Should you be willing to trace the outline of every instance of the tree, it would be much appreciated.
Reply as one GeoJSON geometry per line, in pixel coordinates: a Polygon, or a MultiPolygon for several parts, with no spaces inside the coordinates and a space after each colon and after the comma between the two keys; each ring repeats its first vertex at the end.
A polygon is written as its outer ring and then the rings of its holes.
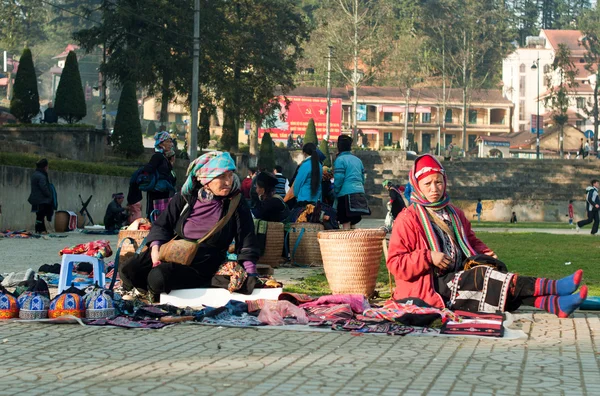
{"type": "Polygon", "coordinates": [[[580,19],[579,24],[584,37],[581,41],[587,52],[584,54],[585,68],[590,74],[595,74],[596,81],[593,92],[593,103],[591,111],[586,109],[587,115],[593,117],[594,127],[594,140],[593,151],[598,151],[598,137],[600,121],[599,106],[600,74],[600,40],[600,9],[596,8],[586,12],[580,19]]]}
{"type": "Polygon", "coordinates": [[[329,146],[328,141],[322,139],[318,146],[320,151],[325,155],[325,159],[323,163],[324,166],[330,167],[332,166],[330,153],[329,150],[329,146]]]}
{"type": "Polygon", "coordinates": [[[317,137],[315,124],[313,118],[309,119],[304,138],[304,144],[309,143],[314,143],[316,146],[318,143],[318,139],[317,137]]]}
{"type": "Polygon", "coordinates": [[[40,111],[39,97],[37,83],[37,79],[34,67],[31,50],[25,48],[21,56],[18,71],[15,78],[13,96],[10,103],[10,111],[21,123],[30,123],[32,118],[38,115],[40,111]]]}
{"type": "Polygon", "coordinates": [[[44,29],[46,18],[46,9],[40,0],[4,0],[0,2],[0,16],[0,43],[3,48],[12,52],[24,47],[28,48],[44,40],[46,36],[44,29]]]}
{"type": "Polygon", "coordinates": [[[268,132],[263,135],[262,141],[260,147],[260,151],[258,163],[258,168],[262,170],[263,169],[270,171],[274,169],[276,164],[275,165],[274,150],[274,144],[269,132],[268,132]]]}
{"type": "Polygon", "coordinates": [[[545,106],[550,108],[552,113],[552,119],[559,128],[559,147],[560,157],[563,158],[563,147],[564,125],[568,122],[569,93],[572,89],[577,87],[578,83],[575,80],[578,72],[570,57],[571,55],[569,48],[564,44],[559,44],[554,59],[552,66],[553,74],[549,74],[545,76],[547,88],[549,93],[544,100],[545,106]]]}
{"type": "Polygon", "coordinates": [[[154,136],[157,131],[156,125],[154,121],[151,121],[148,125],[147,124],[146,135],[150,136],[154,136]]]}
{"type": "Polygon", "coordinates": [[[67,57],[65,64],[56,93],[55,104],[55,110],[58,116],[64,119],[70,124],[80,121],[87,114],[87,110],[85,100],[78,64],[77,57],[74,51],[70,51],[67,57]]]}
{"type": "Polygon", "coordinates": [[[211,108],[205,106],[201,108],[200,112],[198,134],[198,144],[201,150],[202,150],[208,147],[210,139],[210,124],[211,108]]]}
{"type": "Polygon", "coordinates": [[[118,108],[112,139],[116,151],[122,153],[128,158],[134,158],[139,156],[144,152],[144,148],[142,140],[142,130],[139,118],[138,107],[136,93],[136,85],[132,82],[127,82],[123,87],[120,98],[118,108]]]}

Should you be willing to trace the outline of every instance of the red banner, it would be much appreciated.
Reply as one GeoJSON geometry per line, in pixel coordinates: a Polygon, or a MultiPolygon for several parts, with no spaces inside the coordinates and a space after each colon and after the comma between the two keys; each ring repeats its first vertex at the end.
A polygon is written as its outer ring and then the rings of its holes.
{"type": "MultiPolygon", "coordinates": [[[[261,140],[265,132],[269,132],[273,140],[278,141],[286,141],[291,131],[294,131],[294,139],[299,135],[304,136],[310,118],[314,120],[318,139],[322,140],[326,132],[327,98],[297,97],[288,97],[290,104],[286,110],[285,105],[285,100],[280,98],[281,111],[275,111],[272,116],[267,119],[259,129],[259,137],[261,140]]],[[[342,108],[342,103],[341,99],[331,99],[330,136],[330,141],[336,141],[341,132],[342,108]]]]}

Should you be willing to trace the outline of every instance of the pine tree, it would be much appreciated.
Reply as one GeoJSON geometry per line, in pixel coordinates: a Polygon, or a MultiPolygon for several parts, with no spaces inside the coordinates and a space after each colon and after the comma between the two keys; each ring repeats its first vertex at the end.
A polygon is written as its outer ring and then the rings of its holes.
{"type": "Polygon", "coordinates": [[[10,112],[22,123],[30,123],[32,118],[39,114],[40,108],[37,81],[31,51],[25,47],[21,56],[18,71],[16,75],[13,91],[13,96],[10,103],[10,112]]]}
{"type": "Polygon", "coordinates": [[[314,120],[311,118],[308,123],[304,138],[304,144],[309,143],[313,143],[317,146],[318,142],[314,120]]]}
{"type": "Polygon", "coordinates": [[[77,58],[74,51],[70,51],[67,57],[65,64],[56,93],[55,104],[55,110],[57,115],[65,120],[70,124],[77,122],[86,116],[87,112],[85,97],[81,80],[77,58]]]}
{"type": "Polygon", "coordinates": [[[329,141],[323,140],[319,143],[319,149],[325,156],[326,157],[323,163],[323,166],[331,167],[332,166],[331,161],[328,142],[329,141]]]}
{"type": "Polygon", "coordinates": [[[270,133],[266,132],[263,137],[261,143],[259,155],[258,166],[259,169],[265,169],[270,172],[275,168],[274,145],[270,133]]]}
{"type": "Polygon", "coordinates": [[[152,121],[147,125],[146,134],[148,136],[149,136],[153,137],[155,134],[157,130],[156,125],[154,121],[152,121]]]}
{"type": "Polygon", "coordinates": [[[142,141],[142,129],[140,124],[136,92],[136,85],[132,82],[127,82],[123,87],[119,101],[113,136],[112,139],[114,143],[115,150],[123,154],[128,158],[137,157],[143,153],[144,149],[142,141]]]}

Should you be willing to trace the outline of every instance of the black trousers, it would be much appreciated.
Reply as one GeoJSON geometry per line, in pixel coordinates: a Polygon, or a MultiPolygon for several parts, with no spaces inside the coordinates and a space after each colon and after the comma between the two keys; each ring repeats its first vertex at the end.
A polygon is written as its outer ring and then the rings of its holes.
{"type": "Polygon", "coordinates": [[[151,259],[150,248],[145,251],[134,256],[119,268],[119,273],[123,287],[127,290],[134,288],[150,291],[155,294],[168,293],[177,289],[197,288],[210,287],[212,278],[218,269],[223,260],[223,255],[215,254],[199,251],[192,266],[188,266],[170,263],[163,263],[153,268],[151,259]]]}
{"type": "Polygon", "coordinates": [[[588,211],[587,214],[588,218],[586,220],[582,220],[578,222],[577,221],[577,226],[580,228],[584,226],[593,222],[591,233],[591,234],[595,234],[598,232],[600,220],[600,212],[596,210],[592,211],[588,211]]]}
{"type": "Polygon", "coordinates": [[[38,204],[36,214],[35,231],[36,233],[47,232],[44,219],[47,218],[49,222],[53,213],[52,204],[38,204]]]}

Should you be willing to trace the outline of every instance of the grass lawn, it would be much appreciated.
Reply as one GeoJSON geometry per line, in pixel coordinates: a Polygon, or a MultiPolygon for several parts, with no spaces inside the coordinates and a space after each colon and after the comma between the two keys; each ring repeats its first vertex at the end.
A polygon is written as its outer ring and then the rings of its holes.
{"type": "MultiPolygon", "coordinates": [[[[539,233],[497,233],[479,232],[478,237],[497,253],[500,259],[506,263],[510,271],[529,276],[546,277],[556,279],[566,276],[580,268],[584,270],[584,276],[583,283],[587,284],[591,295],[600,296],[600,263],[596,256],[600,251],[600,238],[588,235],[558,235],[539,233]],[[564,265],[569,261],[571,265],[564,265]]],[[[285,290],[313,295],[329,294],[330,292],[324,273],[305,278],[301,283],[286,286],[285,290]]],[[[377,290],[382,298],[389,298],[388,274],[382,257],[377,282],[377,290]]]]}
{"type": "Polygon", "coordinates": [[[565,218],[565,222],[521,222],[514,224],[507,222],[488,222],[484,221],[480,222],[475,221],[471,222],[472,228],[505,228],[509,229],[516,228],[516,229],[523,228],[538,228],[561,229],[573,229],[574,225],[569,226],[568,222],[568,218],[565,218]]]}

